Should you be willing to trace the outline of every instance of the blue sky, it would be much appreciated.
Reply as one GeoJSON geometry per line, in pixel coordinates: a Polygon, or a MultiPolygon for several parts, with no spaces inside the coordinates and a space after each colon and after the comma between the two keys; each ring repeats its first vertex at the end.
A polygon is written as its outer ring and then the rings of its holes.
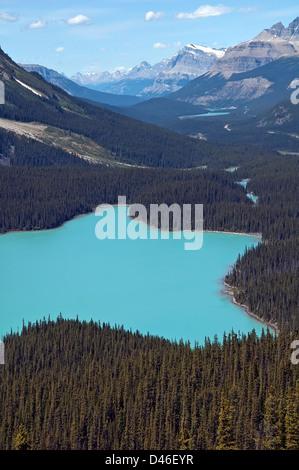
{"type": "Polygon", "coordinates": [[[263,29],[267,28],[280,21],[286,26],[299,14],[298,0],[272,0],[266,1],[226,0],[222,1],[178,0],[52,0],[48,1],[24,0],[0,0],[0,45],[15,61],[23,63],[39,63],[70,76],[77,72],[98,72],[106,70],[112,71],[118,68],[130,68],[145,60],[153,64],[163,59],[172,57],[176,51],[186,44],[191,43],[219,48],[232,46],[253,37],[263,29]]]}

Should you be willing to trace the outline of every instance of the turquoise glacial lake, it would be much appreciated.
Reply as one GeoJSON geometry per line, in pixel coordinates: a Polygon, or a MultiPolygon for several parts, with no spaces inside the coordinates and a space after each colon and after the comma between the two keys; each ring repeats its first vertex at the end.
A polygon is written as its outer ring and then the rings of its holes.
{"type": "MultiPolygon", "coordinates": [[[[94,233],[99,218],[93,213],[74,219],[57,229],[45,231],[11,233],[0,236],[0,337],[11,331],[21,331],[23,322],[34,321],[44,318],[56,319],[60,313],[65,318],[76,318],[104,322],[130,329],[175,340],[189,340],[192,346],[196,342],[203,344],[206,336],[213,339],[216,334],[221,342],[224,332],[246,333],[255,329],[258,335],[266,327],[232,302],[231,296],[224,292],[223,278],[236,260],[239,253],[243,253],[246,247],[258,244],[258,237],[217,233],[203,233],[203,247],[196,251],[184,250],[185,238],[175,239],[170,234],[170,239],[111,239],[99,240],[94,233]]],[[[141,223],[141,229],[149,235],[151,228],[141,223]]],[[[116,211],[126,211],[126,207],[118,207],[116,211]]],[[[127,218],[127,224],[137,222],[127,218]]]]}
{"type": "Polygon", "coordinates": [[[182,120],[185,119],[193,119],[199,117],[206,117],[219,116],[231,114],[228,112],[208,112],[206,113],[191,115],[187,115],[177,117],[182,120]]]}

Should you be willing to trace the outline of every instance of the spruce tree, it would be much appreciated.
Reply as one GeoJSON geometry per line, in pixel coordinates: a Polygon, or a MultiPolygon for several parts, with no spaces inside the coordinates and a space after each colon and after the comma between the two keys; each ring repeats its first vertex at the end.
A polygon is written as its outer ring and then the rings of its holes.
{"type": "Polygon", "coordinates": [[[270,387],[265,403],[264,426],[264,436],[263,445],[264,449],[269,450],[278,450],[282,448],[282,444],[281,423],[279,409],[279,401],[276,395],[274,388],[270,387]]]}
{"type": "Polygon", "coordinates": [[[30,446],[28,436],[28,434],[26,429],[22,424],[19,429],[19,431],[15,439],[15,441],[14,446],[15,450],[30,450],[30,446]]]}
{"type": "Polygon", "coordinates": [[[287,395],[286,404],[285,429],[286,435],[286,450],[299,450],[299,382],[297,382],[296,390],[293,392],[289,390],[287,395]]]}
{"type": "Polygon", "coordinates": [[[217,443],[216,450],[237,450],[237,448],[234,436],[233,419],[234,409],[229,400],[222,393],[221,400],[219,418],[219,422],[217,434],[217,443]]]}

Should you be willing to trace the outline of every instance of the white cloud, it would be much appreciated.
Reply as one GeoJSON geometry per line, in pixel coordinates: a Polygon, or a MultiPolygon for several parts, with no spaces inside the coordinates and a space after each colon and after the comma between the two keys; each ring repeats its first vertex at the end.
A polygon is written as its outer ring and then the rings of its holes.
{"type": "Polygon", "coordinates": [[[183,44],[179,41],[178,41],[171,44],[159,43],[161,42],[154,43],[152,47],[156,49],[161,49],[173,47],[179,47],[183,44]]]}
{"type": "Polygon", "coordinates": [[[41,29],[46,27],[47,25],[47,21],[45,20],[37,20],[39,21],[32,22],[28,25],[29,29],[41,29]]]}
{"type": "Polygon", "coordinates": [[[158,11],[159,12],[148,11],[145,15],[145,21],[159,20],[164,18],[166,16],[164,12],[158,11]]]}
{"type": "Polygon", "coordinates": [[[65,49],[65,47],[61,46],[58,47],[54,50],[59,53],[64,51],[65,49]]]}
{"type": "Polygon", "coordinates": [[[163,43],[157,42],[158,43],[154,43],[152,47],[156,49],[162,49],[170,46],[167,46],[169,45],[163,43]]]}
{"type": "Polygon", "coordinates": [[[71,26],[82,25],[82,24],[89,25],[91,22],[90,18],[81,14],[80,14],[76,16],[67,20],[67,24],[71,26]]]}
{"type": "Polygon", "coordinates": [[[216,6],[206,5],[201,6],[194,11],[190,12],[182,12],[175,15],[176,20],[177,19],[191,19],[204,18],[214,16],[219,16],[228,13],[229,13],[233,10],[231,8],[221,4],[216,6]]]}
{"type": "Polygon", "coordinates": [[[0,12],[0,20],[3,21],[10,22],[14,22],[18,21],[18,17],[15,16],[7,13],[5,12],[0,12]]]}

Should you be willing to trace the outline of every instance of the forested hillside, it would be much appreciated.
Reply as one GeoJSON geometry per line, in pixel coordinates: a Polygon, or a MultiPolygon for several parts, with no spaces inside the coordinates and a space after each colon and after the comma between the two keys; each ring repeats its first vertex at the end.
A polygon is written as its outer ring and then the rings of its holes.
{"type": "Polygon", "coordinates": [[[0,233],[15,230],[30,230],[54,228],[77,215],[90,212],[100,203],[117,204],[119,195],[125,195],[128,203],[141,203],[148,207],[152,203],[204,204],[204,212],[206,228],[211,229],[253,231],[259,227],[253,225],[253,204],[247,197],[244,188],[235,184],[231,174],[221,171],[199,170],[190,171],[145,169],[109,168],[104,167],[96,168],[34,168],[0,167],[0,233]]]}
{"type": "Polygon", "coordinates": [[[55,322],[45,320],[23,329],[22,334],[11,334],[4,338],[8,362],[0,368],[0,449],[61,449],[150,450],[265,449],[298,449],[299,368],[290,361],[292,339],[297,336],[282,333],[275,339],[269,332],[258,339],[254,332],[240,337],[233,333],[221,339],[222,345],[216,339],[206,342],[205,346],[192,348],[187,344],[170,342],[159,338],[132,333],[103,324],[59,320],[55,322]]]}
{"type": "MultiPolygon", "coordinates": [[[[0,118],[27,123],[32,122],[39,123],[72,132],[90,139],[111,153],[117,161],[133,164],[156,167],[188,168],[208,164],[212,167],[226,167],[234,164],[241,159],[251,158],[256,152],[247,147],[225,146],[197,140],[162,128],[133,119],[93,105],[82,100],[71,96],[58,87],[47,83],[42,77],[35,73],[29,73],[16,64],[0,48],[0,77],[5,83],[5,104],[0,106],[0,118]]],[[[260,149],[259,153],[269,153],[260,149]]]]}
{"type": "MultiPolygon", "coordinates": [[[[225,280],[235,288],[235,297],[240,303],[248,305],[249,309],[266,320],[270,318],[279,325],[288,324],[290,328],[299,327],[299,254],[298,250],[299,234],[299,215],[298,211],[299,195],[298,177],[299,173],[299,160],[295,157],[280,157],[277,161],[269,162],[265,165],[248,167],[245,174],[251,178],[247,189],[259,195],[258,210],[261,227],[265,243],[245,254],[237,263],[233,271],[225,280]]],[[[240,170],[241,175],[245,175],[244,170],[240,170]]]]}

